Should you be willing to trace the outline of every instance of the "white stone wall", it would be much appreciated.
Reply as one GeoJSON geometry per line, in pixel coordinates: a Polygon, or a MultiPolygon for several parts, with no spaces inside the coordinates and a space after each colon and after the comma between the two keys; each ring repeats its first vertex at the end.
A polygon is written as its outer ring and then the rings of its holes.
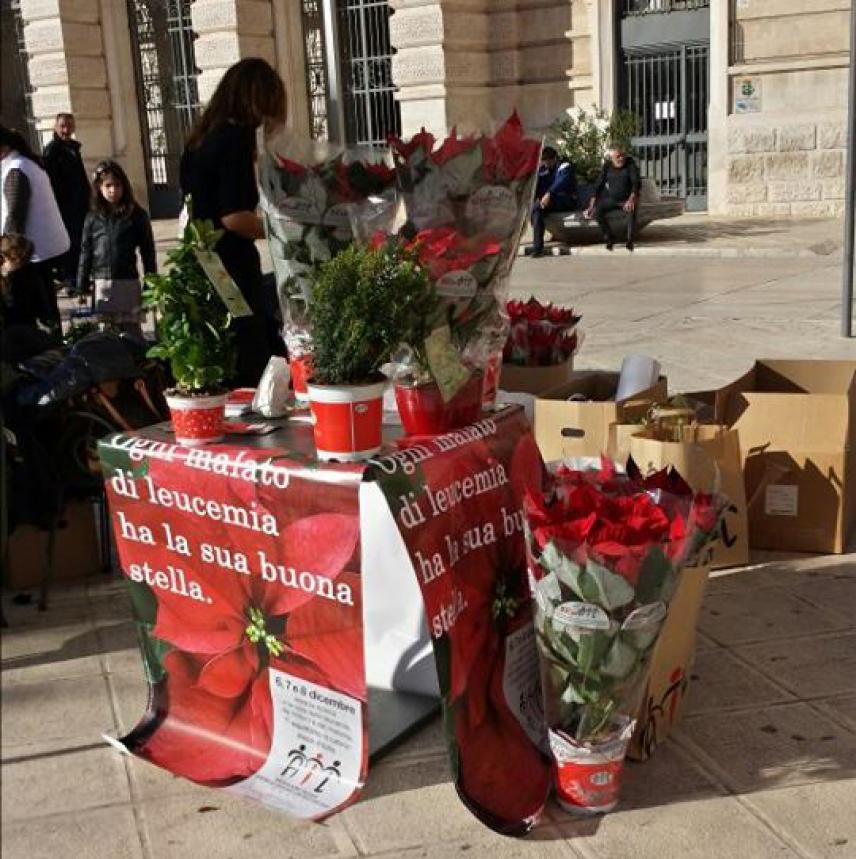
{"type": "MultiPolygon", "coordinates": [[[[727,82],[724,99],[711,104],[711,146],[725,151],[711,151],[711,210],[736,216],[797,217],[839,216],[843,212],[849,49],[849,0],[751,0],[734,8],[730,26],[731,46],[728,70],[711,66],[711,75],[723,74],[727,82]],[[734,90],[740,80],[749,77],[759,91],[758,112],[736,113],[734,90]]],[[[721,26],[712,30],[712,39],[729,39],[729,30],[721,26]]]]}
{"type": "Polygon", "coordinates": [[[398,86],[404,134],[411,133],[424,126],[439,134],[456,125],[463,131],[487,127],[517,108],[528,128],[545,129],[561,113],[576,104],[590,104],[593,98],[593,75],[591,63],[591,0],[392,0],[391,35],[396,54],[393,60],[393,79],[398,86]]]}
{"type": "Polygon", "coordinates": [[[731,124],[728,133],[728,160],[727,210],[731,215],[750,216],[794,216],[807,217],[836,216],[843,213],[846,130],[846,117],[838,111],[812,117],[795,111],[792,121],[783,118],[774,123],[764,120],[731,124]]]}

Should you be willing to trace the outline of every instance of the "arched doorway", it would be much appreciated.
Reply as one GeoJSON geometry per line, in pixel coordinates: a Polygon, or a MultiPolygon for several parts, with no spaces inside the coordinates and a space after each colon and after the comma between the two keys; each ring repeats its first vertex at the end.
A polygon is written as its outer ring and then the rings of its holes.
{"type": "Polygon", "coordinates": [[[185,137],[192,125],[199,107],[199,102],[189,0],[127,0],[132,41],[145,166],[151,215],[155,218],[175,217],[180,210],[179,163],[185,137]]]}

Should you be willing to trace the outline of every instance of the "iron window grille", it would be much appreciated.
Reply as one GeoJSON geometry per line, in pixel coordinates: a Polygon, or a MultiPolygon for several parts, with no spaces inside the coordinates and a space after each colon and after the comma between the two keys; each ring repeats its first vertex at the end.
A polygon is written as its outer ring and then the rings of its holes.
{"type": "Polygon", "coordinates": [[[692,11],[710,7],[710,0],[623,0],[622,13],[624,17],[680,11],[692,11]]]}

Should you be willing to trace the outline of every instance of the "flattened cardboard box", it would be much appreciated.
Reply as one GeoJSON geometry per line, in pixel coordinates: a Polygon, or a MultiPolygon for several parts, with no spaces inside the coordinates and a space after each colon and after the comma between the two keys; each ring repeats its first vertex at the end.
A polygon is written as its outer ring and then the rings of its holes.
{"type": "Polygon", "coordinates": [[[573,356],[562,364],[547,366],[521,366],[503,363],[499,388],[506,391],[526,393],[538,395],[564,384],[570,379],[573,373],[573,356]]]}
{"type": "Polygon", "coordinates": [[[695,655],[696,630],[709,578],[709,567],[695,567],[684,570],[672,601],[659,639],[652,654],[649,675],[642,701],[636,715],[636,726],[628,750],[628,757],[635,760],[647,760],[678,725],[687,698],[695,655]]]}
{"type": "Polygon", "coordinates": [[[656,385],[621,402],[614,400],[620,376],[618,372],[586,371],[574,371],[570,381],[539,396],[535,405],[535,431],[536,441],[546,462],[572,457],[597,457],[608,450],[610,426],[614,423],[627,423],[646,414],[652,404],[665,401],[667,397],[667,379],[661,376],[656,385]],[[567,401],[572,394],[586,397],[585,401],[567,401]]]}
{"type": "Polygon", "coordinates": [[[751,548],[836,553],[845,551],[856,524],[856,361],[809,361],[759,360],[747,374],[722,389],[687,396],[702,399],[713,405],[718,420],[738,430],[742,449],[751,548]]]}

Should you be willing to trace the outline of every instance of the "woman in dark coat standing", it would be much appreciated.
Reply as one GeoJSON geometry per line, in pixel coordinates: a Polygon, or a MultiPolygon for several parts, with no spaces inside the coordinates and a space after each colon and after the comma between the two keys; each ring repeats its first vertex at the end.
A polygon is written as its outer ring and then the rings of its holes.
{"type": "Polygon", "coordinates": [[[215,249],[253,311],[253,316],[237,319],[233,323],[238,349],[236,384],[255,387],[274,348],[272,326],[264,313],[261,260],[254,241],[264,238],[263,223],[256,211],[259,199],[255,168],[257,128],[272,129],[286,120],[286,92],[281,78],[267,62],[258,58],[246,58],[228,69],[189,136],[181,161],[180,180],[183,194],[192,198],[192,218],[211,221],[225,232],[215,249]]]}

